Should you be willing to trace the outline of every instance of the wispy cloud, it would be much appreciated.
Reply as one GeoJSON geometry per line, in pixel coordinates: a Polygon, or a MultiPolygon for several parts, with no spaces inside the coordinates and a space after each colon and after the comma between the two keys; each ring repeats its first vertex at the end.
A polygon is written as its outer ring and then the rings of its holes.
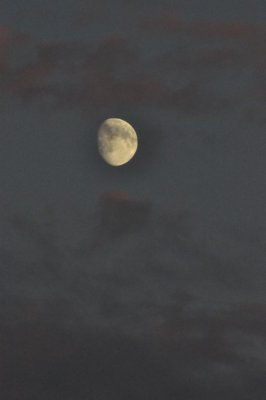
{"type": "Polygon", "coordinates": [[[0,309],[2,325],[1,340],[3,389],[6,396],[16,398],[19,389],[26,399],[40,391],[45,376],[46,393],[74,393],[77,400],[88,393],[101,393],[107,398],[110,394],[106,380],[112,379],[111,392],[118,398],[134,393],[140,400],[148,394],[156,399],[166,394],[178,396],[188,394],[192,396],[212,394],[218,400],[217,391],[242,399],[245,393],[251,393],[256,384],[259,399],[265,388],[264,375],[266,359],[262,350],[265,346],[266,329],[265,320],[265,305],[253,301],[245,279],[245,301],[236,287],[230,287],[222,282],[229,267],[232,276],[242,285],[243,266],[230,259],[230,254],[226,259],[192,240],[188,214],[184,211],[169,215],[165,211],[154,208],[151,203],[130,199],[126,193],[114,192],[105,195],[99,202],[94,215],[86,219],[86,228],[80,227],[79,232],[83,232],[75,244],[63,243],[57,233],[56,221],[51,213],[42,220],[27,219],[18,215],[8,219],[17,237],[16,248],[1,251],[1,261],[4,267],[1,272],[1,293],[5,293],[0,309]],[[132,372],[138,381],[145,374],[144,385],[129,388],[132,372]],[[58,372],[65,380],[58,384],[57,380],[58,372]],[[149,381],[158,375],[158,384],[149,381]],[[120,385],[123,376],[128,384],[120,385]],[[22,386],[11,384],[23,380],[22,386]],[[210,288],[217,293],[208,295],[210,288]],[[148,378],[145,371],[149,369],[148,378]]]}
{"type": "MultiPolygon", "coordinates": [[[[231,79],[230,74],[250,69],[254,69],[253,81],[250,80],[250,86],[254,91],[254,102],[263,98],[261,65],[265,65],[262,39],[265,34],[265,26],[212,21],[200,22],[182,22],[178,16],[165,12],[160,16],[144,20],[140,30],[144,29],[144,34],[150,31],[152,36],[162,29],[170,33],[169,39],[173,45],[172,50],[161,50],[147,58],[148,49],[142,48],[138,43],[122,34],[108,34],[95,48],[90,44],[75,42],[60,42],[36,43],[32,48],[30,58],[34,58],[34,62],[25,60],[22,67],[15,67],[16,51],[11,58],[8,51],[16,35],[2,27],[2,70],[5,76],[6,88],[14,94],[29,100],[36,99],[41,102],[45,99],[51,100],[51,107],[57,106],[80,109],[89,114],[100,108],[111,107],[115,104],[121,107],[126,104],[130,107],[148,106],[166,108],[188,114],[219,114],[241,104],[245,98],[241,90],[238,96],[230,94],[231,79]],[[224,88],[228,87],[227,93],[217,89],[217,82],[225,81],[224,88]],[[182,32],[190,40],[183,46],[178,35],[182,32]],[[198,45],[198,39],[205,43],[204,47],[198,45]],[[221,43],[215,43],[214,38],[222,39],[221,43]],[[213,90],[209,90],[212,84],[213,90]]],[[[246,77],[238,73],[239,87],[246,85],[246,77]]],[[[246,98],[251,98],[252,93],[246,91],[246,98]]],[[[22,42],[20,46],[27,45],[22,42]]]]}

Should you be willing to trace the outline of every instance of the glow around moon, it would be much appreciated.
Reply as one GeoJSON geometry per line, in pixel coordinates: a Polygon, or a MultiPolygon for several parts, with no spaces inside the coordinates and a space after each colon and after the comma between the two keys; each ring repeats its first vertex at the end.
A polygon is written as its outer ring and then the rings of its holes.
{"type": "Polygon", "coordinates": [[[137,150],[138,144],[138,140],[136,132],[132,126],[127,122],[121,119],[117,118],[109,118],[104,121],[100,126],[98,132],[98,149],[100,154],[105,161],[110,165],[115,166],[119,166],[124,164],[131,160],[135,154],[137,150]]]}

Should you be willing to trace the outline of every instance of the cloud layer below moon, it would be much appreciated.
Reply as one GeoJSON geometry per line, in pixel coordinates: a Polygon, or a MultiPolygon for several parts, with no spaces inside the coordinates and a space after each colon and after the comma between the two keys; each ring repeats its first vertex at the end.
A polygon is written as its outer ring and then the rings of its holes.
{"type": "MultiPolygon", "coordinates": [[[[75,368],[75,379],[69,378],[70,388],[79,400],[90,389],[105,396],[106,387],[103,381],[113,372],[112,392],[118,396],[119,383],[123,376],[130,382],[131,367],[137,379],[141,379],[142,371],[138,359],[139,352],[143,363],[150,366],[150,379],[146,376],[141,391],[134,389],[141,400],[148,394],[157,397],[163,393],[176,395],[213,393],[214,399],[220,399],[217,390],[240,397],[246,393],[251,394],[256,384],[257,400],[265,387],[263,378],[266,364],[266,357],[262,350],[265,346],[265,308],[258,267],[249,268],[245,254],[241,257],[235,253],[215,253],[212,247],[205,247],[192,237],[193,221],[185,211],[170,214],[148,202],[131,200],[122,193],[104,195],[92,216],[81,220],[74,240],[63,240],[52,212],[36,219],[14,216],[9,219],[9,247],[1,250],[1,304],[0,311],[2,324],[1,341],[4,345],[4,393],[12,399],[12,379],[23,379],[23,400],[36,393],[44,375],[46,388],[54,395],[53,381],[56,373],[66,377],[75,368]],[[26,351],[29,362],[13,350],[10,343],[20,341],[18,352],[26,351]],[[79,378],[79,391],[75,382],[78,374],[86,371],[91,378],[79,378]],[[149,381],[157,376],[159,381],[154,385],[149,381]],[[105,374],[98,371],[104,364],[105,374]],[[189,385],[183,381],[189,375],[189,385]],[[34,375],[35,386],[31,384],[34,375]]],[[[56,390],[63,394],[67,388],[66,379],[56,390]]],[[[253,251],[258,255],[263,249],[257,244],[253,251]]],[[[128,386],[122,387],[123,396],[129,394],[128,386]]]]}

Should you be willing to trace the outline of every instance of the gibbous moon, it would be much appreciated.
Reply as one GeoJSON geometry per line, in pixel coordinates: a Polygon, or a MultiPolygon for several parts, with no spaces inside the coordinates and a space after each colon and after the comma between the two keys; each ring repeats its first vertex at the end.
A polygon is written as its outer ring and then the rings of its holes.
{"type": "Polygon", "coordinates": [[[119,166],[124,164],[131,160],[135,154],[137,150],[138,144],[138,140],[136,132],[132,126],[127,122],[121,119],[117,118],[109,118],[104,121],[100,126],[98,132],[98,148],[99,152],[102,157],[109,165],[114,166],[119,166]]]}

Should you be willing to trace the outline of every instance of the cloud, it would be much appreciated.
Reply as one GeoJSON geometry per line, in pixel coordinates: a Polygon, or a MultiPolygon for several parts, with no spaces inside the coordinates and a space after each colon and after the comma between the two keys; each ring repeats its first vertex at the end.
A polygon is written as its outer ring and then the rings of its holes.
{"type": "Polygon", "coordinates": [[[108,399],[136,398],[143,399],[149,396],[159,400],[164,395],[168,395],[173,388],[173,381],[168,375],[168,368],[162,356],[154,352],[142,343],[122,336],[106,335],[102,332],[87,330],[74,335],[48,323],[31,323],[30,334],[21,326],[19,338],[14,331],[7,330],[1,335],[3,340],[7,345],[4,350],[4,356],[8,361],[5,366],[2,376],[4,380],[1,393],[7,398],[14,399],[18,396],[22,399],[28,399],[38,396],[42,399],[42,392],[51,399],[58,397],[81,399],[85,397],[108,399]],[[11,342],[19,342],[19,350],[15,352],[11,342]]]}
{"type": "Polygon", "coordinates": [[[92,64],[97,64],[95,65],[100,66],[105,70],[107,66],[109,70],[113,65],[119,64],[120,62],[129,63],[136,61],[137,57],[136,58],[136,53],[129,45],[125,37],[117,34],[113,34],[106,37],[99,45],[94,52],[89,55],[88,59],[88,63],[92,62],[92,64]]]}
{"type": "MultiPolygon", "coordinates": [[[[179,295],[187,294],[191,302],[186,306],[197,307],[198,298],[206,291],[206,296],[227,303],[239,285],[248,284],[244,261],[214,253],[205,245],[195,242],[191,236],[191,225],[189,215],[181,210],[176,214],[161,213],[148,202],[130,199],[117,193],[105,195],[100,201],[93,217],[89,219],[84,218],[85,227],[80,229],[80,237],[76,240],[76,244],[68,243],[63,244],[56,234],[55,222],[43,223],[15,215],[9,219],[17,238],[15,242],[16,251],[6,249],[2,254],[2,259],[5,264],[11,264],[10,269],[6,268],[2,283],[2,290],[13,287],[18,296],[35,298],[36,304],[51,297],[49,293],[62,298],[74,313],[78,313],[85,324],[95,322],[96,326],[108,326],[110,321],[121,330],[126,308],[132,316],[132,321],[124,324],[123,331],[128,332],[150,329],[155,325],[161,324],[165,314],[175,304],[179,303],[179,295]],[[112,301],[115,306],[113,310],[114,314],[104,312],[105,304],[110,308],[112,301]],[[150,319],[145,315],[150,312],[150,319]],[[211,287],[213,292],[207,294],[211,287]]],[[[237,301],[241,303],[241,292],[237,301]]],[[[253,289],[249,286],[250,296],[253,289]]]]}
{"type": "Polygon", "coordinates": [[[11,51],[15,49],[22,45],[30,39],[27,35],[20,33],[15,33],[13,32],[5,26],[0,26],[0,72],[1,74],[5,74],[9,70],[10,64],[9,66],[10,61],[11,51]]]}
{"type": "Polygon", "coordinates": [[[231,106],[231,101],[227,98],[223,98],[214,94],[210,94],[204,93],[204,89],[202,89],[202,85],[198,82],[191,82],[184,87],[169,94],[169,95],[165,103],[169,107],[174,107],[177,109],[189,114],[199,114],[203,113],[212,114],[222,111],[231,106]]]}
{"type": "Polygon", "coordinates": [[[2,324],[1,333],[1,376],[5,378],[2,390],[6,398],[15,399],[19,395],[28,398],[35,397],[45,387],[45,396],[71,396],[80,399],[89,394],[106,398],[154,398],[186,396],[194,397],[212,395],[213,399],[221,400],[220,394],[243,399],[244,394],[258,400],[265,389],[264,373],[266,362],[264,352],[266,332],[264,304],[256,303],[247,279],[243,280],[244,269],[243,262],[233,260],[194,241],[191,234],[193,221],[186,211],[169,213],[148,202],[131,199],[127,193],[111,192],[101,198],[92,217],[82,216],[75,243],[62,240],[62,232],[52,212],[30,219],[18,215],[8,218],[12,232],[8,248],[1,248],[1,301],[0,312],[2,324]],[[226,274],[231,278],[236,275],[236,287],[228,285],[226,274]],[[240,285],[244,285],[244,295],[241,295],[240,285]],[[254,384],[258,390],[254,396],[254,384]]]}
{"type": "Polygon", "coordinates": [[[155,17],[148,17],[144,18],[140,25],[144,30],[161,32],[164,33],[169,33],[171,34],[180,32],[184,30],[185,24],[183,20],[178,16],[174,13],[165,10],[165,11],[160,14],[159,16],[155,17]]]}
{"type": "Polygon", "coordinates": [[[161,15],[147,18],[138,33],[143,32],[143,41],[138,42],[132,35],[129,39],[126,32],[118,34],[108,34],[96,43],[77,41],[60,41],[40,42],[27,39],[25,35],[13,33],[6,28],[2,28],[1,38],[2,44],[2,89],[7,93],[17,96],[30,106],[45,107],[46,111],[65,110],[79,110],[85,119],[108,113],[122,114],[124,110],[134,110],[136,115],[141,107],[147,107],[151,110],[160,110],[178,114],[182,118],[189,116],[196,118],[202,116],[215,117],[233,114],[238,116],[243,123],[261,128],[265,123],[263,110],[264,92],[264,46],[263,42],[264,26],[213,21],[193,22],[183,21],[176,14],[172,14],[166,10],[161,15]],[[167,31],[165,46],[158,46],[155,51],[149,49],[161,29],[167,31]]]}
{"type": "Polygon", "coordinates": [[[218,38],[223,39],[247,39],[251,38],[255,36],[260,36],[266,33],[266,26],[263,24],[248,24],[235,21],[230,22],[226,21],[205,21],[201,22],[194,22],[189,26],[187,32],[197,36],[197,38],[208,39],[214,39],[218,38]]]}
{"type": "Polygon", "coordinates": [[[112,192],[104,195],[101,202],[101,209],[100,213],[101,217],[100,227],[113,238],[117,235],[122,235],[126,232],[127,233],[137,231],[146,225],[151,211],[151,204],[148,202],[130,200],[123,192],[112,192]]]}
{"type": "MultiPolygon", "coordinates": [[[[190,41],[186,45],[177,38],[171,50],[159,49],[153,54],[133,40],[122,34],[108,34],[97,45],[78,42],[59,42],[33,43],[20,61],[19,67],[14,61],[21,56],[15,50],[12,57],[6,53],[2,68],[5,68],[5,88],[13,94],[38,104],[50,105],[51,109],[60,108],[80,109],[83,116],[94,115],[101,110],[108,109],[136,108],[145,106],[178,111],[182,114],[189,115],[211,114],[216,115],[240,106],[248,94],[231,95],[232,84],[229,72],[233,75],[238,71],[253,67],[257,71],[252,82],[238,74],[236,87],[245,87],[249,81],[251,88],[262,96],[261,82],[263,77],[259,66],[264,63],[260,44],[251,47],[251,38],[263,38],[263,26],[258,26],[214,21],[184,23],[175,15],[166,11],[159,16],[143,22],[147,29],[152,29],[152,35],[161,29],[182,32],[190,41]],[[232,42],[231,38],[249,38],[250,42],[240,45],[237,41],[232,42]],[[223,38],[225,43],[210,44],[215,36],[223,38]],[[198,45],[198,37],[205,41],[204,47],[198,45]],[[217,83],[226,80],[222,88],[217,89],[217,83]]],[[[9,47],[15,35],[4,29],[2,35],[3,48],[9,47]]],[[[150,38],[146,32],[146,39],[150,38]]],[[[21,42],[21,47],[26,45],[21,42]]]]}
{"type": "Polygon", "coordinates": [[[250,23],[245,23],[237,21],[228,21],[208,20],[198,21],[194,20],[190,21],[186,21],[170,10],[166,10],[157,16],[147,18],[143,18],[141,25],[142,29],[153,32],[175,34],[185,33],[187,35],[192,35],[198,39],[245,39],[249,39],[266,34],[266,25],[261,23],[254,24],[250,23]]]}
{"type": "Polygon", "coordinates": [[[204,49],[200,52],[199,52],[198,56],[195,61],[199,67],[210,68],[218,68],[222,69],[226,67],[243,66],[249,61],[246,53],[237,48],[233,47],[221,47],[223,48],[204,49]]]}
{"type": "Polygon", "coordinates": [[[49,74],[53,67],[50,63],[41,63],[40,64],[30,65],[16,72],[16,75],[12,81],[10,88],[12,91],[21,96],[26,96],[30,95],[35,92],[38,92],[46,78],[49,74]]]}

